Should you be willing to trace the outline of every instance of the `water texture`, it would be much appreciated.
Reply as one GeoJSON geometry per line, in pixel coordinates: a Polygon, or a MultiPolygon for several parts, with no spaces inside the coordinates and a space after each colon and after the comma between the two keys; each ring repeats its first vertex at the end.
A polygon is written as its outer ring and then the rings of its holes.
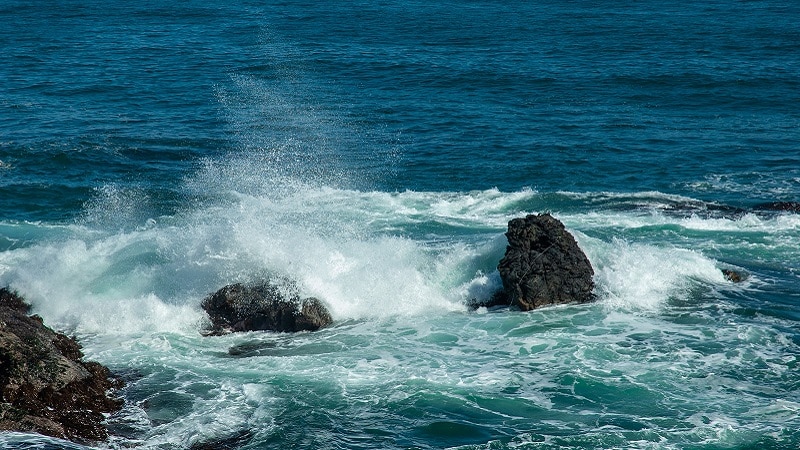
{"type": "Polygon", "coordinates": [[[126,378],[124,410],[108,418],[112,440],[89,447],[30,434],[0,433],[1,449],[184,449],[205,443],[232,449],[796,449],[800,443],[800,213],[762,209],[760,203],[800,201],[800,4],[774,0],[664,4],[660,2],[383,1],[334,4],[301,1],[157,2],[0,0],[0,284],[18,290],[49,325],[78,337],[86,354],[126,378]],[[501,286],[496,266],[506,247],[504,232],[510,218],[548,211],[566,224],[594,266],[597,303],[520,311],[469,309],[471,300],[488,298],[501,286]],[[229,283],[250,281],[276,273],[296,279],[303,296],[316,296],[330,309],[336,324],[314,334],[251,333],[204,338],[203,297],[229,283]],[[745,274],[743,283],[727,281],[722,268],[745,274]]]}

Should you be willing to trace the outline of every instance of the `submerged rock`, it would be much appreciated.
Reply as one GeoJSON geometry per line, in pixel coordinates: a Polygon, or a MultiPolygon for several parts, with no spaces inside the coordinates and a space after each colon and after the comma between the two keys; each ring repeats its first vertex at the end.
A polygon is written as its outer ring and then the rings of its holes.
{"type": "Polygon", "coordinates": [[[20,296],[6,288],[0,288],[0,430],[38,433],[54,437],[82,442],[107,440],[108,432],[103,424],[106,414],[118,411],[123,402],[108,395],[110,389],[120,387],[107,368],[95,362],[83,362],[80,346],[74,339],[46,327],[40,317],[28,315],[29,307],[20,296]]]}
{"type": "Polygon", "coordinates": [[[505,255],[499,263],[498,268],[503,284],[503,291],[491,300],[495,304],[504,302],[525,311],[545,305],[591,301],[594,297],[592,291],[594,287],[593,277],[594,272],[588,259],[571,234],[567,232],[563,224],[549,214],[539,214],[510,220],[506,235],[508,242],[505,255]]]}
{"type": "Polygon", "coordinates": [[[254,433],[248,430],[240,430],[230,435],[220,438],[207,441],[196,442],[189,447],[189,450],[232,450],[240,448],[252,440],[254,433]]]}
{"type": "Polygon", "coordinates": [[[292,284],[285,282],[277,283],[266,281],[258,284],[248,285],[239,283],[226,286],[204,299],[201,306],[208,314],[212,324],[209,334],[220,334],[241,331],[273,331],[282,332],[315,331],[332,323],[332,317],[321,301],[315,298],[308,298],[301,300],[292,284]]]}

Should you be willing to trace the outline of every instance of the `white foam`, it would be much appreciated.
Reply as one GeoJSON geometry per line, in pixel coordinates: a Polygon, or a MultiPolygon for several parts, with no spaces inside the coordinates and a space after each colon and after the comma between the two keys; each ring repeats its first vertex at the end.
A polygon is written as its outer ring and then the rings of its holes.
{"type": "MultiPolygon", "coordinates": [[[[247,281],[273,272],[296,278],[303,294],[322,298],[337,319],[411,315],[463,310],[464,296],[485,296],[496,283],[491,274],[492,264],[480,259],[487,252],[496,254],[503,245],[495,242],[479,247],[457,240],[439,245],[387,233],[385,223],[406,223],[410,219],[382,205],[387,197],[407,204],[425,198],[422,215],[433,216],[428,210],[441,194],[399,194],[369,193],[325,188],[296,191],[284,197],[236,195],[233,203],[200,209],[188,215],[148,222],[146,226],[127,231],[118,229],[113,222],[108,230],[98,229],[105,221],[70,228],[68,238],[0,254],[0,267],[8,268],[0,275],[0,282],[9,283],[33,303],[35,310],[50,322],[61,323],[85,333],[128,333],[157,331],[192,332],[203,316],[198,307],[202,298],[227,283],[247,281]]],[[[118,201],[107,202],[114,211],[118,201]]],[[[102,209],[99,201],[91,209],[102,209]]]]}
{"type": "Polygon", "coordinates": [[[79,327],[82,332],[124,333],[150,330],[171,331],[189,328],[199,319],[196,308],[186,304],[170,304],[152,292],[160,267],[145,264],[136,264],[131,261],[148,252],[136,253],[135,248],[146,243],[141,233],[116,235],[96,242],[73,239],[59,243],[36,246],[0,254],[10,269],[3,272],[2,280],[21,292],[33,304],[35,312],[46,318],[49,322],[70,328],[79,327]]]}
{"type": "MultiPolygon", "coordinates": [[[[501,286],[495,269],[505,247],[504,233],[508,219],[522,214],[513,206],[539,195],[529,189],[507,194],[494,189],[463,193],[405,191],[393,193],[317,187],[292,178],[280,187],[271,185],[272,177],[258,178],[265,163],[259,158],[207,162],[187,186],[218,194],[210,203],[174,217],[144,221],[141,226],[121,230],[114,220],[94,220],[58,231],[63,236],[46,243],[0,253],[0,282],[19,289],[46,319],[69,324],[89,333],[150,331],[193,332],[204,315],[198,307],[203,297],[229,283],[253,280],[275,272],[297,280],[302,295],[320,297],[337,320],[442,313],[464,310],[465,301],[487,298],[501,286]],[[245,178],[234,177],[235,169],[245,170],[245,178]]],[[[788,215],[766,220],[750,216],[735,220],[690,218],[676,219],[657,214],[592,213],[559,215],[579,241],[596,270],[597,291],[607,306],[655,311],[671,298],[685,296],[697,282],[713,284],[726,283],[713,258],[672,244],[654,245],[616,239],[606,242],[579,231],[620,227],[627,229],[665,223],[712,230],[754,228],[769,235],[780,227],[795,229],[797,218],[788,215]]],[[[87,205],[87,217],[113,217],[130,196],[109,186],[87,205]]]]}
{"type": "MultiPolygon", "coordinates": [[[[712,174],[706,175],[703,181],[687,183],[688,187],[700,192],[717,191],[732,193],[739,193],[746,197],[756,193],[763,198],[770,198],[793,197],[797,195],[800,182],[797,177],[791,177],[791,172],[783,172],[781,177],[776,177],[772,172],[754,172],[746,171],[738,173],[712,174]]],[[[796,167],[793,172],[797,172],[796,167]]]]}
{"type": "Polygon", "coordinates": [[[615,239],[608,243],[586,237],[576,232],[595,270],[595,279],[599,296],[606,305],[613,308],[625,308],[647,310],[656,310],[663,306],[672,297],[684,297],[697,280],[707,283],[725,283],[724,276],[716,266],[716,262],[692,250],[670,247],[665,248],[644,244],[632,243],[619,239],[615,239]]]}
{"type": "Polygon", "coordinates": [[[699,201],[690,197],[680,195],[663,193],[658,191],[622,192],[603,191],[585,192],[560,191],[557,193],[576,199],[594,201],[604,201],[610,199],[639,199],[647,202],[644,204],[652,204],[653,200],[661,200],[667,203],[699,203],[699,201]]]}
{"type": "Polygon", "coordinates": [[[695,214],[685,217],[672,217],[655,210],[625,213],[602,211],[577,215],[573,214],[563,214],[558,217],[567,223],[574,224],[584,229],[595,228],[615,228],[631,230],[657,226],[675,226],[687,230],[731,232],[750,232],[773,233],[785,231],[794,231],[800,228],[800,215],[790,214],[771,217],[760,217],[754,214],[745,214],[732,218],[701,217],[695,214]]]}

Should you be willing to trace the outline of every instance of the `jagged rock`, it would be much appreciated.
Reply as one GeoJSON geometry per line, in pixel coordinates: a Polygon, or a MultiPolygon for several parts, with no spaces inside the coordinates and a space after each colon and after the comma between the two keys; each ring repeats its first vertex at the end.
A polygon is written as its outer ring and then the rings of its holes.
{"type": "Polygon", "coordinates": [[[108,392],[113,388],[120,388],[119,382],[111,377],[110,370],[96,362],[83,362],[79,344],[73,339],[46,327],[39,316],[28,316],[29,307],[20,296],[6,288],[0,288],[0,431],[6,430],[37,433],[80,442],[101,441],[107,439],[108,433],[103,423],[105,414],[114,412],[120,409],[122,401],[109,396],[108,392]]]}
{"type": "Polygon", "coordinates": [[[567,232],[563,224],[548,213],[513,219],[509,222],[506,235],[508,242],[505,255],[501,260],[498,266],[504,289],[491,301],[495,304],[503,302],[525,311],[545,305],[589,301],[594,298],[592,291],[594,287],[593,277],[594,272],[588,259],[578,246],[573,236],[567,232]]]}
{"type": "Polygon", "coordinates": [[[282,281],[277,283],[268,281],[247,286],[239,283],[226,286],[204,299],[201,306],[208,313],[212,326],[208,334],[220,334],[239,331],[258,331],[263,330],[283,332],[314,331],[331,324],[332,318],[322,302],[315,298],[300,299],[293,284],[282,281]]]}

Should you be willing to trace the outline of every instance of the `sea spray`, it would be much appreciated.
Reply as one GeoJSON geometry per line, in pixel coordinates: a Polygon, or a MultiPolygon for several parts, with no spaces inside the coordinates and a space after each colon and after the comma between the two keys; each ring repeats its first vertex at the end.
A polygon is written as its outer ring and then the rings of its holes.
{"type": "Polygon", "coordinates": [[[653,311],[665,306],[670,299],[687,298],[694,287],[715,283],[724,284],[725,280],[716,262],[693,251],[675,248],[661,248],[640,244],[632,244],[623,240],[615,239],[608,243],[593,240],[594,246],[589,245],[587,253],[597,269],[596,274],[597,292],[601,300],[610,307],[637,309],[653,311]]]}
{"type": "MultiPolygon", "coordinates": [[[[70,238],[6,253],[3,258],[15,267],[5,275],[53,320],[81,321],[75,317],[76,306],[88,301],[94,311],[109,309],[132,319],[118,322],[144,324],[152,313],[155,328],[167,326],[162,317],[175,307],[175,317],[193,317],[180,326],[191,324],[202,314],[184,314],[198,305],[201,298],[228,283],[249,281],[276,272],[296,278],[305,295],[317,296],[329,305],[335,317],[345,319],[401,314],[423,314],[431,308],[457,310],[474,297],[486,297],[498,286],[495,269],[504,249],[505,202],[536,195],[531,191],[502,195],[495,191],[480,193],[407,193],[388,194],[309,187],[284,197],[240,195],[180,216],[162,218],[136,230],[126,231],[79,226],[71,227],[70,238]],[[483,216],[464,206],[442,213],[442,204],[456,202],[480,209],[483,216]],[[421,239],[404,237],[413,230],[419,236],[420,226],[432,230],[421,239]],[[139,304],[151,313],[136,316],[135,307],[121,307],[126,303],[139,304]],[[393,211],[384,207],[387,200],[393,202],[393,211]]],[[[596,269],[600,300],[653,310],[670,298],[686,296],[693,285],[725,283],[716,261],[669,243],[665,246],[635,244],[623,239],[603,240],[591,237],[597,221],[596,213],[585,215],[564,214],[568,227],[589,225],[584,232],[575,229],[576,238],[596,269]]],[[[627,221],[649,220],[635,213],[627,221]]],[[[104,321],[93,321],[92,330],[104,321]]]]}
{"type": "MultiPolygon", "coordinates": [[[[787,332],[787,319],[740,315],[736,298],[761,294],[726,281],[719,269],[724,263],[705,255],[714,248],[706,236],[679,226],[684,218],[638,211],[582,212],[581,201],[558,213],[595,267],[598,299],[595,304],[554,307],[522,314],[504,310],[469,312],[466,303],[500,287],[495,267],[506,246],[503,234],[507,220],[528,210],[507,211],[536,201],[537,192],[363,192],[325,187],[298,189],[286,197],[236,193],[133,229],[121,229],[104,221],[38,231],[51,238],[1,253],[2,280],[29,296],[38,314],[78,335],[88,356],[130,376],[124,412],[109,421],[118,432],[111,445],[175,449],[228,436],[248,435],[255,446],[281,440],[321,448],[337,448],[343,439],[357,448],[439,445],[486,445],[509,448],[531,440],[573,447],[661,441],[701,444],[725,438],[726,442],[753,443],[763,434],[793,440],[782,424],[794,422],[791,410],[775,401],[774,391],[787,398],[800,351],[787,332]],[[317,296],[331,308],[336,324],[313,334],[252,333],[202,338],[204,316],[198,304],[207,294],[230,282],[252,280],[274,271],[293,277],[304,294],[317,296]],[[346,437],[331,437],[331,429],[347,430],[346,437]]],[[[787,219],[767,219],[754,232],[767,234],[787,232],[771,228],[787,219]]],[[[708,228],[719,229],[718,219],[710,218],[708,228]]]]}
{"type": "MultiPolygon", "coordinates": [[[[77,336],[87,355],[126,377],[125,410],[108,419],[116,435],[98,448],[178,450],[225,442],[236,448],[394,449],[411,448],[507,449],[794,449],[800,447],[798,213],[752,210],[760,203],[800,201],[797,2],[635,2],[214,2],[187,0],[179,2],[6,2],[0,9],[0,248],[0,282],[22,292],[46,322],[77,336]],[[464,302],[487,295],[499,285],[495,267],[505,247],[503,234],[510,218],[547,212],[562,221],[591,259],[599,301],[522,313],[500,308],[469,311],[464,302]],[[303,290],[338,308],[335,326],[308,334],[251,333],[203,338],[202,298],[231,282],[256,280],[275,272],[295,278],[303,290]],[[741,284],[723,279],[720,268],[734,269],[748,276],[741,284]]],[[[87,448],[26,434],[0,433],[0,448],[87,448]]]]}

